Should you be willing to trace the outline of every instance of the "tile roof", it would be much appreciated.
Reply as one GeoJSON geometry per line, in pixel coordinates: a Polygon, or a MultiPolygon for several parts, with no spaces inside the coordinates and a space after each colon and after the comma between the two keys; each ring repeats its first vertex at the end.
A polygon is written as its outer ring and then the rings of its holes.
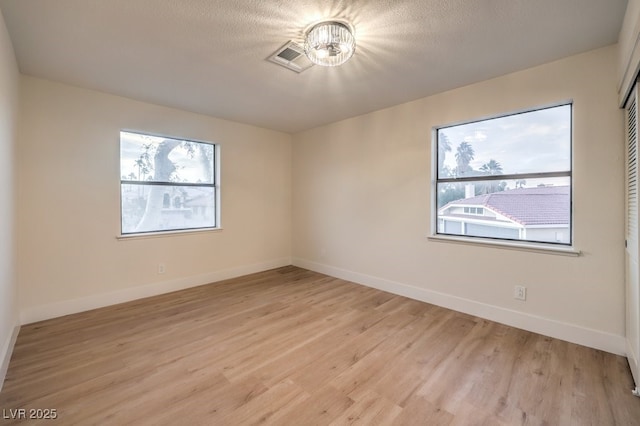
{"type": "Polygon", "coordinates": [[[453,201],[443,206],[442,210],[453,205],[466,205],[483,206],[495,211],[522,225],[569,224],[571,203],[570,202],[570,186],[547,186],[545,187],[522,188],[482,195],[453,201]]]}

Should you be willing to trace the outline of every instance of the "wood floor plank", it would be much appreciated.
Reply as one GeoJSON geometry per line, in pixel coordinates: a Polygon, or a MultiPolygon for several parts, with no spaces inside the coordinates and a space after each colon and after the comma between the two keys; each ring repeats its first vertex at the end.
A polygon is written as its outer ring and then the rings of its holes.
{"type": "Polygon", "coordinates": [[[431,425],[448,426],[454,419],[454,415],[443,410],[432,404],[422,396],[414,394],[407,400],[402,412],[394,419],[392,424],[397,426],[416,425],[431,425]]]}
{"type": "Polygon", "coordinates": [[[329,424],[343,414],[354,404],[353,400],[330,386],[323,386],[312,393],[312,397],[292,407],[292,408],[283,419],[282,424],[286,425],[291,424],[291,419],[295,419],[295,423],[300,425],[311,426],[315,425],[319,426],[329,424]]]}
{"type": "MultiPolygon", "coordinates": [[[[306,389],[316,389],[329,379],[326,371],[334,371],[338,369],[337,364],[338,356],[347,352],[345,346],[349,346],[349,359],[353,360],[359,354],[367,349],[359,347],[357,341],[359,335],[384,319],[384,314],[374,315],[370,313],[353,310],[342,314],[339,320],[333,320],[330,325],[325,325],[325,333],[316,336],[305,345],[298,347],[282,356],[271,359],[252,373],[258,377],[267,385],[271,385],[280,381],[287,377],[292,378],[306,389]],[[313,384],[309,384],[310,377],[318,378],[313,384]],[[299,372],[303,372],[303,379],[294,376],[299,372]]],[[[362,337],[361,340],[367,340],[370,346],[375,344],[375,340],[362,337]]]]}
{"type": "MultiPolygon", "coordinates": [[[[285,267],[172,293],[23,326],[20,331],[0,397],[0,411],[35,408],[56,408],[59,424],[104,425],[240,424],[305,425],[386,424],[405,425],[640,425],[640,400],[629,393],[633,385],[627,362],[624,358],[401,297],[296,267],[285,267]]],[[[26,424],[23,419],[1,418],[2,424],[26,424]]],[[[51,424],[34,420],[28,424],[51,424]]]]}
{"type": "Polygon", "coordinates": [[[391,424],[400,414],[403,409],[392,402],[372,391],[368,391],[363,395],[361,399],[348,408],[337,418],[328,425],[386,425],[391,424]]]}
{"type": "MultiPolygon", "coordinates": [[[[347,340],[335,340],[333,345],[327,347],[325,351],[316,355],[315,359],[308,366],[295,372],[291,377],[306,389],[315,389],[324,385],[350,369],[364,358],[369,359],[369,355],[374,349],[391,336],[398,332],[416,319],[398,314],[392,316],[388,316],[358,334],[347,335],[347,340]]],[[[343,386],[342,391],[348,394],[343,386]]],[[[350,380],[346,378],[342,382],[350,380]]]]}

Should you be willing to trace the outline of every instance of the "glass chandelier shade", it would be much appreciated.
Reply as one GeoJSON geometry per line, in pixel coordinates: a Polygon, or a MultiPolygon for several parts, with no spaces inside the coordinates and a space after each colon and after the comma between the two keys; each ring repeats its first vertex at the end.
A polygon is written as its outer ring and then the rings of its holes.
{"type": "Polygon", "coordinates": [[[339,22],[331,21],[320,23],[314,26],[308,31],[305,39],[304,48],[306,54],[310,61],[318,65],[325,66],[337,66],[346,62],[353,54],[355,50],[355,39],[349,27],[339,22]]]}

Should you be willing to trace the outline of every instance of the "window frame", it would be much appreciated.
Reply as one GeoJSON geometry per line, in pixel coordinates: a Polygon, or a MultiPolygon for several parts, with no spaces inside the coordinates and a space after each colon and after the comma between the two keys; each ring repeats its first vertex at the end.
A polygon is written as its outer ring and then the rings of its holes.
{"type": "Polygon", "coordinates": [[[575,248],[573,196],[574,188],[573,174],[574,166],[573,162],[574,154],[574,100],[565,100],[555,103],[534,107],[467,120],[460,121],[432,127],[431,142],[431,209],[430,231],[427,236],[428,240],[477,245],[481,245],[489,247],[508,248],[538,252],[547,252],[575,256],[580,255],[580,251],[575,248]],[[438,225],[440,220],[438,204],[438,184],[445,183],[486,182],[520,179],[552,178],[555,177],[567,177],[569,181],[569,243],[564,243],[555,241],[534,241],[496,237],[485,237],[469,235],[461,235],[442,233],[438,231],[438,225]],[[570,169],[566,172],[550,172],[524,173],[438,178],[439,169],[438,132],[442,129],[534,112],[564,106],[570,106],[569,153],[569,161],[570,169]]]}
{"type": "Polygon", "coordinates": [[[123,128],[119,130],[118,151],[119,191],[120,206],[117,239],[131,239],[157,237],[207,232],[214,232],[222,230],[221,219],[221,208],[220,203],[221,199],[220,180],[220,145],[217,143],[191,138],[180,137],[157,133],[123,128]],[[159,186],[188,187],[202,187],[213,188],[214,198],[214,226],[186,228],[133,232],[123,232],[123,206],[122,185],[159,186]],[[166,181],[145,181],[127,180],[122,178],[122,132],[145,136],[172,139],[180,141],[209,145],[213,147],[213,153],[212,164],[213,168],[212,179],[213,183],[197,183],[166,181]]]}

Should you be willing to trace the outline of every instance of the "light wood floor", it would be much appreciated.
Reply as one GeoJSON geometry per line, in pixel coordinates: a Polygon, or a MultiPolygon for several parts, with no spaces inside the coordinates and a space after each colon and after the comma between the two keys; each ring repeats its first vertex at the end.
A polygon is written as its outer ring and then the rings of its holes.
{"type": "MultiPolygon", "coordinates": [[[[440,425],[640,425],[640,398],[631,396],[632,381],[625,358],[542,336],[293,267],[286,267],[206,286],[24,326],[20,331],[0,400],[0,409],[37,408],[58,410],[57,424],[130,424],[235,425],[259,423],[297,425],[359,424],[440,425]]],[[[0,424],[11,424],[12,420],[0,418],[0,424]]]]}

